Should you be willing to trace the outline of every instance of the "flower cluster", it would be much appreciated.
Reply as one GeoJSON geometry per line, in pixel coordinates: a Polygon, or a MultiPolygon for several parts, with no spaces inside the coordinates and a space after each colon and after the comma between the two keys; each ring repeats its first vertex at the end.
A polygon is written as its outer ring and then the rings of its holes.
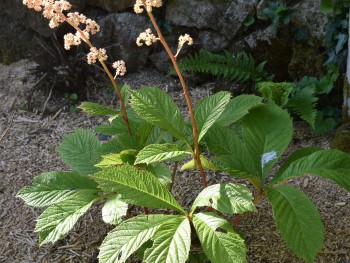
{"type": "Polygon", "coordinates": [[[152,12],[152,8],[155,7],[161,7],[162,5],[162,0],[136,0],[136,2],[134,6],[134,9],[135,13],[139,14],[143,12],[144,9],[142,7],[145,5],[143,4],[145,1],[146,5],[146,8],[147,12],[152,12]]]}
{"type": "Polygon", "coordinates": [[[177,57],[177,56],[180,52],[186,42],[187,42],[188,45],[192,45],[193,43],[193,39],[189,36],[191,35],[186,34],[184,35],[179,37],[179,41],[176,55],[174,56],[177,57]]]}
{"type": "Polygon", "coordinates": [[[152,33],[151,29],[147,29],[146,31],[141,33],[137,39],[136,42],[138,46],[143,46],[143,42],[148,46],[153,45],[151,44],[159,40],[159,38],[158,38],[152,33]]]}
{"type": "Polygon", "coordinates": [[[90,48],[90,51],[87,56],[88,62],[88,64],[92,64],[96,63],[97,59],[101,61],[103,61],[107,60],[107,57],[106,50],[101,48],[99,49],[95,48],[97,47],[94,47],[90,48]]]}
{"type": "Polygon", "coordinates": [[[114,69],[116,69],[116,73],[114,78],[118,77],[116,76],[121,76],[125,75],[126,71],[125,62],[121,60],[119,61],[114,62],[112,66],[113,66],[114,69]]]}

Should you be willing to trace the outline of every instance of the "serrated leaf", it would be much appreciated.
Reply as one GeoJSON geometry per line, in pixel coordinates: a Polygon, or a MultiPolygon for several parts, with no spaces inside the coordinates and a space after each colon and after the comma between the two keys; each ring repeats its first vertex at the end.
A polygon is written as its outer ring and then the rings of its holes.
{"type": "Polygon", "coordinates": [[[65,172],[48,172],[35,177],[33,181],[32,186],[24,187],[18,194],[26,203],[26,204],[37,207],[42,207],[49,206],[56,203],[60,202],[66,199],[76,195],[80,195],[82,191],[86,192],[90,191],[92,193],[98,192],[97,184],[89,178],[83,175],[73,172],[69,173],[65,172]]]}
{"type": "Polygon", "coordinates": [[[108,167],[91,177],[98,183],[100,188],[106,192],[116,192],[120,195],[121,199],[127,203],[152,208],[164,208],[173,209],[185,214],[185,212],[172,195],[159,181],[152,173],[142,170],[138,170],[132,166],[126,165],[120,167],[108,167]]]}
{"type": "Polygon", "coordinates": [[[293,162],[282,172],[278,172],[275,177],[271,181],[270,185],[281,183],[291,178],[305,175],[306,174],[310,174],[322,177],[323,178],[331,180],[350,192],[350,155],[346,153],[336,150],[319,150],[307,156],[300,158],[293,162]]]}
{"type": "Polygon", "coordinates": [[[287,112],[274,104],[268,104],[252,110],[243,120],[243,131],[244,143],[257,168],[261,183],[263,185],[270,170],[288,146],[292,138],[293,129],[292,126],[292,120],[287,112]]]}
{"type": "MultiPolygon", "coordinates": [[[[209,160],[205,157],[205,156],[201,155],[200,156],[202,167],[203,169],[207,170],[211,170],[215,171],[220,169],[216,166],[209,160]]],[[[181,167],[181,171],[197,169],[198,167],[196,160],[192,159],[192,160],[186,163],[181,167]]]]}
{"type": "Polygon", "coordinates": [[[257,180],[258,178],[257,168],[251,156],[246,147],[242,141],[235,132],[235,131],[226,127],[223,127],[216,124],[210,130],[207,134],[205,141],[206,144],[210,153],[215,154],[215,158],[211,160],[214,164],[214,165],[227,172],[231,175],[237,177],[249,178],[257,180]]]}
{"type": "Polygon", "coordinates": [[[182,160],[187,157],[185,156],[191,155],[191,152],[187,151],[181,147],[177,145],[173,144],[153,144],[147,146],[141,150],[138,154],[136,158],[135,164],[144,163],[149,164],[157,162],[166,161],[178,161],[182,160]]]}
{"type": "Polygon", "coordinates": [[[74,133],[64,136],[61,144],[58,149],[60,156],[65,164],[69,165],[72,169],[82,174],[92,174],[97,172],[100,170],[94,166],[98,162],[100,158],[96,151],[100,145],[99,141],[91,131],[82,129],[77,129],[74,133]]]}
{"type": "Polygon", "coordinates": [[[146,170],[154,174],[164,186],[168,189],[172,181],[172,174],[168,167],[168,166],[159,163],[155,163],[151,165],[147,165],[146,170]]]}
{"type": "Polygon", "coordinates": [[[197,197],[194,202],[190,211],[190,215],[194,212],[197,207],[202,207],[204,206],[211,207],[218,211],[222,213],[235,214],[239,214],[244,213],[249,211],[253,212],[257,211],[253,203],[252,204],[253,197],[251,193],[248,188],[244,185],[229,183],[227,184],[217,184],[209,186],[203,190],[197,197]]]}
{"type": "Polygon", "coordinates": [[[159,89],[155,88],[144,88],[137,91],[131,91],[132,96],[131,100],[131,104],[133,108],[137,113],[141,117],[145,120],[167,131],[174,136],[182,140],[187,141],[186,136],[182,133],[185,126],[180,110],[170,97],[164,92],[159,89]]]}
{"type": "Polygon", "coordinates": [[[222,114],[230,100],[230,96],[231,96],[229,92],[219,92],[202,100],[196,105],[195,109],[195,113],[194,115],[197,127],[198,137],[198,141],[200,141],[209,129],[220,116],[222,114]]]}
{"type": "Polygon", "coordinates": [[[276,225],[287,246],[299,257],[310,262],[313,262],[317,254],[323,246],[324,232],[323,226],[320,215],[316,208],[304,193],[297,189],[289,186],[280,186],[273,188],[267,188],[267,195],[272,205],[275,219],[276,225]]]}
{"type": "Polygon", "coordinates": [[[81,191],[79,195],[74,195],[74,197],[71,197],[49,207],[38,217],[35,232],[43,232],[43,234],[39,236],[41,237],[40,244],[41,245],[51,242],[53,243],[59,239],[69,231],[83,214],[89,209],[94,202],[94,200],[98,197],[98,193],[91,193],[91,191],[81,191]]]}
{"type": "Polygon", "coordinates": [[[119,165],[123,164],[122,158],[121,158],[120,154],[110,154],[108,155],[103,155],[102,157],[102,161],[101,161],[94,166],[102,168],[104,167],[114,165],[119,165]]]}
{"type": "Polygon", "coordinates": [[[102,218],[105,223],[112,224],[116,225],[122,222],[122,217],[126,216],[128,208],[128,204],[120,200],[119,196],[115,194],[115,196],[108,198],[102,209],[102,218]]]}
{"type": "Polygon", "coordinates": [[[263,101],[262,103],[263,98],[257,96],[251,95],[242,95],[235,97],[230,100],[230,101],[226,106],[224,111],[221,116],[217,119],[216,123],[222,126],[227,126],[232,124],[239,120],[249,113],[250,110],[259,106],[263,105],[263,101]]]}
{"type": "Polygon", "coordinates": [[[114,153],[118,153],[123,150],[123,147],[118,140],[112,140],[101,144],[97,150],[96,149],[97,154],[101,156],[104,155],[108,155],[114,153]]]}
{"type": "Polygon", "coordinates": [[[246,257],[246,248],[243,239],[236,233],[234,231],[231,226],[227,221],[215,214],[211,213],[199,213],[193,215],[193,221],[194,225],[201,244],[204,251],[212,263],[243,263],[247,262],[246,257]]]}
{"type": "Polygon", "coordinates": [[[144,262],[153,263],[185,263],[187,260],[189,254],[191,242],[191,228],[190,223],[188,219],[184,217],[177,217],[170,221],[164,222],[161,226],[156,232],[152,239],[154,240],[153,246],[145,251],[144,262]]]}
{"type": "Polygon", "coordinates": [[[92,115],[101,116],[114,115],[118,115],[119,113],[119,112],[115,110],[100,104],[91,102],[83,102],[78,108],[82,109],[85,112],[92,115]]]}
{"type": "Polygon", "coordinates": [[[160,226],[168,221],[172,220],[179,216],[164,215],[155,215],[139,216],[132,218],[123,222],[110,232],[106,237],[100,247],[100,252],[98,257],[100,263],[121,263],[126,261],[129,256],[133,253],[145,243],[151,239],[154,235],[156,231],[160,226]]]}

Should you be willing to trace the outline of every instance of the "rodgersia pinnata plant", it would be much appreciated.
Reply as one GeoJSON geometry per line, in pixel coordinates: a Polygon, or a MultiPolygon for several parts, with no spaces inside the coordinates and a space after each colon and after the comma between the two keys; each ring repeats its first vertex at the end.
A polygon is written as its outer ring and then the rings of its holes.
{"type": "Polygon", "coordinates": [[[276,173],[272,176],[271,171],[292,139],[292,121],[288,113],[273,103],[264,104],[262,98],[252,95],[243,95],[232,98],[230,92],[220,92],[203,99],[193,108],[187,88],[176,61],[176,57],[185,43],[191,44],[193,40],[187,34],[179,38],[179,47],[174,54],[167,44],[152,14],[152,9],[162,6],[162,1],[150,0],[136,0],[135,13],[147,12],[153,24],[154,30],[148,29],[137,38],[137,43],[149,45],[157,41],[161,42],[172,61],[181,83],[190,116],[189,120],[183,118],[180,110],[169,95],[157,88],[144,88],[133,90],[125,85],[119,89],[115,79],[126,72],[125,63],[121,61],[114,62],[115,76],[111,74],[104,62],[107,58],[105,50],[92,46],[89,36],[99,30],[99,26],[93,21],[78,13],[67,13],[71,7],[67,1],[39,0],[24,0],[27,6],[43,13],[53,28],[66,21],[76,29],[76,33],[65,36],[65,48],[85,42],[91,47],[87,58],[89,63],[100,62],[111,80],[120,99],[120,109],[114,109],[94,103],[86,102],[79,107],[89,114],[108,117],[108,123],[94,128],[96,132],[114,136],[111,141],[101,144],[92,131],[81,128],[63,138],[59,151],[62,160],[70,167],[71,171],[48,172],[35,177],[32,185],[24,188],[17,194],[29,205],[45,208],[37,220],[36,230],[39,234],[39,244],[53,243],[65,235],[88,209],[97,202],[103,200],[102,217],[105,223],[117,225],[105,238],[100,247],[99,263],[124,262],[135,253],[146,262],[187,262],[193,257],[192,246],[200,245],[202,249],[202,262],[209,261],[214,263],[247,262],[245,240],[234,230],[244,214],[256,211],[256,206],[265,195],[271,203],[277,228],[288,247],[300,258],[312,263],[323,246],[324,230],[319,212],[306,195],[296,188],[285,184],[291,178],[310,174],[331,180],[350,192],[350,156],[342,152],[317,148],[300,149],[290,155],[276,173]],[[180,170],[193,169],[199,176],[192,179],[202,180],[203,188],[189,209],[179,204],[172,193],[172,187],[180,161],[191,159],[184,163],[180,170]],[[244,178],[256,189],[254,197],[246,185],[231,183],[207,185],[205,170],[214,170],[224,172],[236,178],[244,178]],[[134,215],[130,205],[144,207],[145,215],[134,215]],[[234,215],[235,219],[230,223],[225,219],[227,215],[234,215]],[[168,163],[173,163],[173,170],[169,169],[168,163]]]}

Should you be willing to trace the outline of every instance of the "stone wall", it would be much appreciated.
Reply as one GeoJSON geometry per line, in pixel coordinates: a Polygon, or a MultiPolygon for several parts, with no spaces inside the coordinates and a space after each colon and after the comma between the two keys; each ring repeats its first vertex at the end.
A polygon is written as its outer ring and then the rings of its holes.
{"type": "MultiPolygon", "coordinates": [[[[270,58],[269,50],[272,46],[277,47],[275,40],[284,36],[286,43],[293,42],[292,35],[287,33],[291,28],[282,28],[282,34],[275,36],[271,31],[270,23],[257,15],[266,7],[267,0],[164,0],[164,7],[155,13],[171,46],[176,49],[178,35],[187,32],[191,34],[194,39],[194,46],[187,51],[194,51],[203,48],[215,52],[225,49],[235,52],[242,50],[251,51],[259,60],[270,58]],[[249,16],[255,17],[255,23],[247,28],[244,24],[249,16]]],[[[134,71],[143,67],[148,63],[152,63],[161,70],[166,70],[168,65],[162,48],[159,44],[151,47],[137,47],[135,41],[139,33],[151,26],[146,16],[133,14],[133,8],[134,0],[72,0],[74,9],[83,13],[96,20],[101,25],[102,31],[92,39],[97,46],[107,48],[108,54],[113,60],[125,59],[129,71],[134,71]]],[[[25,8],[22,4],[22,0],[0,0],[0,22],[2,26],[2,42],[6,42],[8,47],[15,46],[10,43],[21,43],[18,54],[29,54],[30,50],[37,47],[33,37],[44,39],[48,38],[54,33],[58,38],[63,36],[69,29],[63,26],[54,32],[48,28],[46,20],[42,18],[40,14],[25,8]]],[[[292,24],[301,27],[307,27],[310,33],[310,40],[307,45],[320,45],[323,35],[323,27],[327,21],[326,17],[319,12],[320,0],[303,1],[299,0],[286,1],[289,7],[293,11],[292,24]]]]}

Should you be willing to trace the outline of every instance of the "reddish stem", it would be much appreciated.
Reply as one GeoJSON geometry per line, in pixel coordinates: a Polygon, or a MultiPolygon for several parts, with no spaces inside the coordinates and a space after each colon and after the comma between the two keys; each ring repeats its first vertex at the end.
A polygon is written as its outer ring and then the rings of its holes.
{"type": "MultiPolygon", "coordinates": [[[[265,195],[265,194],[264,190],[261,190],[255,197],[253,201],[253,204],[256,206],[261,200],[265,195]]],[[[243,216],[243,214],[238,214],[240,215],[236,215],[232,223],[233,228],[236,228],[243,216]]]]}
{"type": "MultiPolygon", "coordinates": [[[[194,116],[194,114],[191,102],[189,93],[183,77],[181,72],[179,68],[175,57],[167,43],[164,38],[154,17],[152,13],[147,11],[147,12],[160,40],[172,62],[172,63],[179,78],[182,87],[189,111],[191,121],[193,129],[195,151],[195,158],[202,180],[202,182],[205,189],[207,187],[207,183],[203,168],[200,157],[199,149],[198,136],[197,128],[194,116]]],[[[145,0],[142,0],[143,6],[144,4],[144,9],[146,9],[146,4],[145,0]]]]}

